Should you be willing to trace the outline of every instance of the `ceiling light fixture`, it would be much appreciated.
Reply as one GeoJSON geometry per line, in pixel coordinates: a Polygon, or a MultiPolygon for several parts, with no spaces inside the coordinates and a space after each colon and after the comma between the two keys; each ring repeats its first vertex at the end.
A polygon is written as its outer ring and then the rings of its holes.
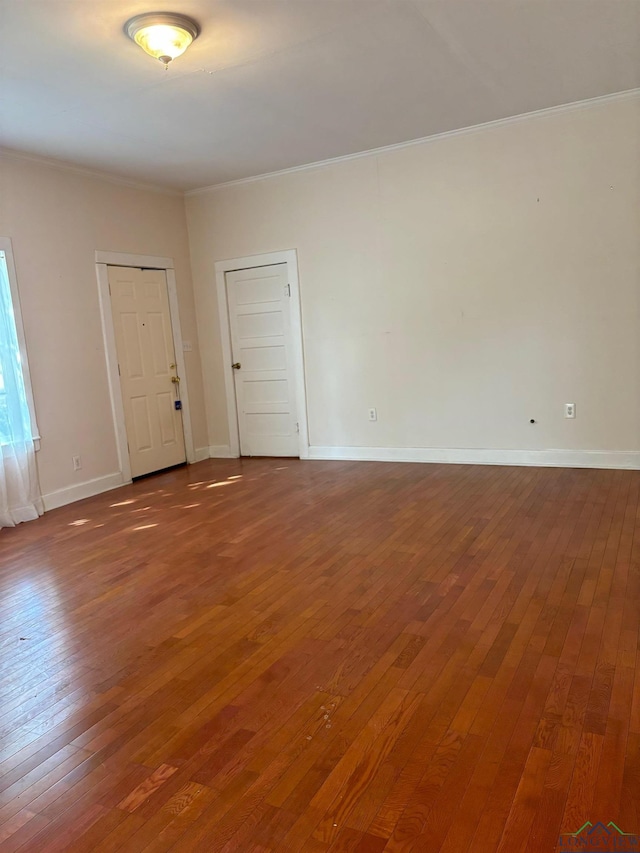
{"type": "Polygon", "coordinates": [[[185,52],[194,39],[198,37],[200,28],[196,21],[189,17],[178,13],[148,13],[135,16],[126,22],[124,29],[127,35],[141,47],[144,51],[164,64],[166,70],[171,61],[185,52]]]}

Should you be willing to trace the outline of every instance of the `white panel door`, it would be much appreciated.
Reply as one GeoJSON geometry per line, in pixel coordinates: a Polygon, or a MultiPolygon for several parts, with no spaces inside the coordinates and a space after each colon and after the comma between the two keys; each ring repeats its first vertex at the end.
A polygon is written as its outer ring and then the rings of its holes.
{"type": "Polygon", "coordinates": [[[145,270],[121,267],[108,267],[108,274],[126,428],[132,476],[136,477],[179,464],[186,461],[182,416],[175,403],[179,396],[179,383],[171,381],[177,376],[166,277],[164,270],[145,270]]]}
{"type": "Polygon", "coordinates": [[[299,450],[293,351],[290,318],[290,298],[286,263],[226,272],[226,280],[241,454],[245,456],[299,456],[299,450]]]}

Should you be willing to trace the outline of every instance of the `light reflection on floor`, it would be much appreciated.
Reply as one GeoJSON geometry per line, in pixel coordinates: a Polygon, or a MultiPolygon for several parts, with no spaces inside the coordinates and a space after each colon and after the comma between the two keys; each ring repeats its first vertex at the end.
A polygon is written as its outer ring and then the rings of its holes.
{"type": "MultiPolygon", "coordinates": [[[[81,575],[93,585],[92,602],[100,601],[105,626],[109,623],[117,601],[125,602],[130,588],[144,581],[145,563],[132,557],[133,532],[151,531],[145,542],[155,542],[153,530],[164,524],[161,514],[169,509],[177,512],[223,505],[230,498],[219,488],[235,484],[240,488],[266,475],[248,470],[243,474],[207,477],[203,480],[182,484],[178,490],[170,488],[148,488],[152,483],[126,486],[135,496],[100,504],[99,512],[90,498],[75,508],[60,509],[64,513],[51,535],[53,543],[66,539],[73,550],[87,536],[100,529],[94,536],[91,556],[82,562],[81,575]],[[170,505],[172,497],[189,500],[189,492],[197,492],[197,499],[185,504],[170,505]],[[120,539],[116,547],[111,545],[114,528],[129,537],[120,539]],[[100,582],[96,565],[102,565],[104,577],[100,582]]],[[[0,695],[0,712],[10,711],[16,703],[28,699],[36,703],[46,700],[41,681],[60,669],[60,661],[66,658],[72,659],[82,647],[82,633],[68,628],[86,607],[74,596],[74,583],[63,598],[58,591],[58,576],[68,585],[69,578],[62,563],[54,570],[45,560],[34,560],[20,582],[2,590],[0,597],[0,625],[3,643],[19,674],[18,681],[0,695]]],[[[43,715],[42,720],[34,714],[27,736],[36,738],[41,727],[50,725],[43,715]]],[[[74,704],[62,697],[58,722],[74,714],[74,704]]],[[[68,684],[73,672],[73,663],[58,684],[68,684]]],[[[110,627],[116,639],[120,639],[119,629],[110,627]]]]}
{"type": "MultiPolygon", "coordinates": [[[[187,484],[187,488],[191,490],[208,490],[225,486],[236,484],[243,479],[244,474],[232,475],[220,480],[205,480],[187,484]]],[[[130,498],[120,501],[116,501],[108,506],[112,509],[123,508],[160,494],[164,497],[170,497],[174,494],[164,488],[144,493],[137,498],[130,498]]],[[[162,511],[157,507],[146,505],[124,510],[131,514],[148,512],[155,513],[162,511]]],[[[83,527],[92,523],[90,518],[80,518],[68,523],[69,527],[83,527]]],[[[191,509],[201,506],[200,502],[181,505],[174,505],[171,509],[191,509]]],[[[157,527],[157,523],[149,523],[131,528],[131,530],[136,531],[157,527]]],[[[106,526],[104,522],[99,524],[94,524],[88,529],[93,530],[106,526]]],[[[123,512],[116,512],[112,518],[116,519],[122,516],[123,512]]],[[[274,470],[287,470],[281,467],[274,470]]]]}

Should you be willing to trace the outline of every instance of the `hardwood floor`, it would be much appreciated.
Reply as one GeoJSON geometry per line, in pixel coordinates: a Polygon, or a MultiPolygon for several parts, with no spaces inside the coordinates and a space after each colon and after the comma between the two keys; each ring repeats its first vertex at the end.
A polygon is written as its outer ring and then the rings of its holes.
{"type": "Polygon", "coordinates": [[[555,851],[560,832],[577,831],[585,821],[614,821],[624,832],[640,832],[640,688],[638,650],[640,607],[640,528],[637,524],[640,472],[270,460],[215,460],[172,472],[49,513],[38,521],[0,532],[0,631],[4,664],[0,681],[0,851],[237,851],[511,853],[555,851]]]}

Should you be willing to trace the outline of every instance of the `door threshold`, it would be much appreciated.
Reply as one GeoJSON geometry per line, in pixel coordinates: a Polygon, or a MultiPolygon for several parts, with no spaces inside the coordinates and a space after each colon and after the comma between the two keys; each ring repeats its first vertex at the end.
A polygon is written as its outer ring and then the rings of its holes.
{"type": "Polygon", "coordinates": [[[132,478],[132,482],[137,482],[160,474],[164,474],[168,472],[183,468],[187,466],[187,461],[185,461],[169,467],[161,469],[137,476],[132,478]]]}

